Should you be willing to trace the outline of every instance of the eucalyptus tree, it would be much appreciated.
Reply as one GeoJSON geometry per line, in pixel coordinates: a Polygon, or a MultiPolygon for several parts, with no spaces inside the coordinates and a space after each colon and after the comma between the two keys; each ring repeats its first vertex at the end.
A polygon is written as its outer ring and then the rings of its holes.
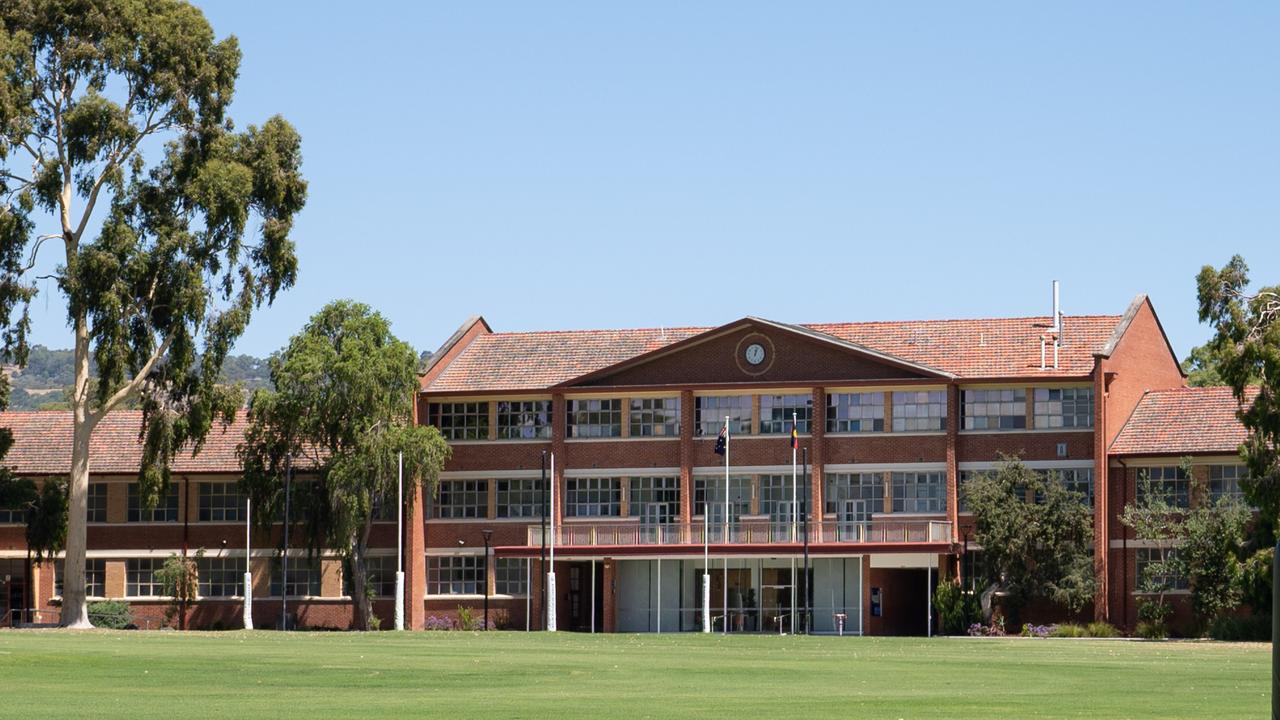
{"type": "Polygon", "coordinates": [[[298,133],[280,116],[238,132],[228,113],[242,56],[235,37],[219,40],[199,10],[180,0],[3,0],[0,4],[0,316],[4,352],[19,363],[24,361],[42,249],[59,249],[57,268],[46,274],[64,297],[74,342],[74,381],[69,400],[73,421],[62,625],[88,627],[84,575],[90,438],[104,415],[132,399],[143,409],[144,462],[139,477],[144,503],[154,503],[169,482],[168,466],[179,446],[197,450],[217,418],[229,419],[241,398],[216,383],[223,360],[257,309],[295,282],[297,263],[290,229],[306,198],[298,133]],[[91,358],[98,375],[91,383],[91,358]]]}

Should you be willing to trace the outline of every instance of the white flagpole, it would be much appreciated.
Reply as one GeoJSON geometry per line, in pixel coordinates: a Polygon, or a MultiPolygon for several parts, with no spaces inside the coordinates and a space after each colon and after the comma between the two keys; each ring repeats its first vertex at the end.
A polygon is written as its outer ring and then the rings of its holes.
{"type": "Polygon", "coordinates": [[[552,453],[550,463],[551,470],[550,493],[550,537],[549,541],[550,561],[546,579],[547,597],[547,612],[546,629],[550,632],[557,631],[556,614],[556,587],[554,565],[554,559],[556,530],[555,521],[556,497],[555,492],[556,488],[555,461],[554,453],[552,453]]]}
{"type": "MultiPolygon", "coordinates": [[[[793,433],[791,442],[792,448],[793,481],[792,486],[791,526],[790,530],[792,543],[796,542],[798,535],[797,521],[798,517],[798,507],[797,447],[798,442],[794,439],[798,435],[797,412],[793,410],[793,433]]],[[[795,622],[797,583],[795,576],[795,565],[793,556],[791,566],[791,624],[790,632],[795,633],[795,622]]]]}
{"type": "Polygon", "coordinates": [[[243,619],[244,629],[249,630],[253,629],[252,610],[252,584],[251,561],[251,500],[246,497],[246,564],[243,578],[244,586],[244,596],[243,619]]]}
{"type": "MultiPolygon", "coordinates": [[[[709,492],[704,496],[703,521],[704,551],[704,572],[702,578],[702,633],[711,633],[711,596],[710,585],[709,544],[710,497],[709,492]]],[[[706,486],[709,491],[710,482],[706,481],[706,486]]]]}
{"type": "Polygon", "coordinates": [[[403,544],[403,456],[401,451],[398,455],[397,522],[397,566],[395,586],[394,611],[395,630],[404,630],[404,581],[403,544]]]}
{"type": "MultiPolygon", "coordinates": [[[[730,416],[725,416],[725,469],[726,487],[723,542],[727,545],[730,541],[729,537],[730,497],[729,454],[729,442],[731,433],[729,428],[730,416]]],[[[726,555],[724,567],[723,597],[724,609],[723,633],[727,635],[730,618],[728,600],[728,560],[726,555]]]]}

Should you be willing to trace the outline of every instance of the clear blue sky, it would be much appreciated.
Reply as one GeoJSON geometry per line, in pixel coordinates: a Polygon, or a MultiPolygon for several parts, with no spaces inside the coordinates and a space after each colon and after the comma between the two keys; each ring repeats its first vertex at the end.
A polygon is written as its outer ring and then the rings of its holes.
{"type": "MultiPolygon", "coordinates": [[[[1280,5],[1272,3],[950,3],[548,2],[318,3],[228,0],[202,3],[218,35],[238,35],[245,55],[233,113],[242,126],[281,112],[301,131],[311,195],[296,230],[301,266],[298,285],[256,318],[237,350],[264,355],[280,347],[326,300],[350,296],[389,315],[399,336],[421,349],[435,349],[468,315],[482,313],[499,330],[717,324],[750,314],[794,322],[1048,314],[1051,279],[1061,279],[1067,313],[1121,313],[1135,293],[1150,293],[1180,356],[1209,333],[1195,318],[1194,273],[1241,252],[1260,281],[1280,283],[1280,5]]],[[[69,345],[61,306],[39,299],[34,340],[57,346],[69,345]]]]}

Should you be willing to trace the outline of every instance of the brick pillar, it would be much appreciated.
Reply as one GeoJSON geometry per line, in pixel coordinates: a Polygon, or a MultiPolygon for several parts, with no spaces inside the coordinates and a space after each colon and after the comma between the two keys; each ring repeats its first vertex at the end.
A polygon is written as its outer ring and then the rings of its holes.
{"type": "Polygon", "coordinates": [[[951,541],[955,543],[959,542],[958,503],[958,462],[957,458],[958,430],[960,421],[959,398],[959,389],[957,383],[953,382],[947,386],[947,416],[945,425],[947,433],[946,453],[947,501],[947,515],[951,525],[951,541]]]}
{"type": "Polygon", "coordinates": [[[605,557],[603,561],[603,586],[604,590],[602,628],[604,633],[611,633],[616,632],[616,563],[615,559],[605,557]]]}
{"type": "Polygon", "coordinates": [[[685,528],[689,528],[692,522],[694,489],[693,485],[692,470],[694,463],[694,442],[695,402],[692,390],[681,391],[680,402],[681,407],[679,456],[680,468],[680,522],[685,528]]]}
{"type": "Polygon", "coordinates": [[[1096,361],[1094,370],[1095,422],[1093,447],[1094,461],[1094,557],[1097,588],[1094,605],[1094,616],[1097,621],[1110,622],[1110,578],[1109,565],[1110,523],[1110,480],[1106,448],[1108,440],[1107,394],[1105,360],[1100,358],[1096,361]]]}
{"type": "Polygon", "coordinates": [[[548,477],[554,488],[555,503],[551,510],[551,516],[554,520],[557,527],[561,527],[563,520],[561,509],[564,505],[563,495],[564,487],[562,480],[567,462],[566,454],[567,420],[567,404],[563,394],[554,394],[552,404],[553,412],[551,453],[555,456],[555,471],[553,475],[550,471],[550,457],[548,461],[548,477]]]}
{"type": "Polygon", "coordinates": [[[419,630],[423,628],[425,616],[426,576],[426,520],[422,486],[414,484],[409,497],[410,507],[405,512],[407,521],[404,554],[405,576],[405,629],[410,630],[419,630]]]}
{"type": "MultiPolygon", "coordinates": [[[[815,387],[813,391],[813,409],[810,430],[811,434],[809,455],[810,469],[810,522],[815,524],[822,522],[824,505],[824,468],[826,452],[825,432],[827,405],[825,387],[815,387]]],[[[820,538],[820,527],[810,527],[810,539],[820,538]]]]}

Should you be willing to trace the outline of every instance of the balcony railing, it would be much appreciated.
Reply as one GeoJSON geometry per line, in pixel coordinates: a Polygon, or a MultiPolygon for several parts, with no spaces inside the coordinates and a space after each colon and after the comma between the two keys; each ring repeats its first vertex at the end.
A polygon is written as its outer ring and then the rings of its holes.
{"type": "MultiPolygon", "coordinates": [[[[799,544],[804,542],[804,527],[778,522],[742,522],[733,524],[726,530],[723,524],[710,526],[705,537],[703,523],[695,522],[691,524],[641,524],[619,523],[595,524],[568,524],[555,528],[555,543],[558,547],[575,546],[644,546],[721,544],[799,544]]],[[[951,541],[951,525],[950,521],[916,520],[897,521],[876,519],[864,522],[848,522],[826,521],[808,524],[809,544],[875,544],[943,543],[951,541]]],[[[542,542],[542,528],[534,526],[528,529],[528,546],[540,546],[542,542]]]]}

